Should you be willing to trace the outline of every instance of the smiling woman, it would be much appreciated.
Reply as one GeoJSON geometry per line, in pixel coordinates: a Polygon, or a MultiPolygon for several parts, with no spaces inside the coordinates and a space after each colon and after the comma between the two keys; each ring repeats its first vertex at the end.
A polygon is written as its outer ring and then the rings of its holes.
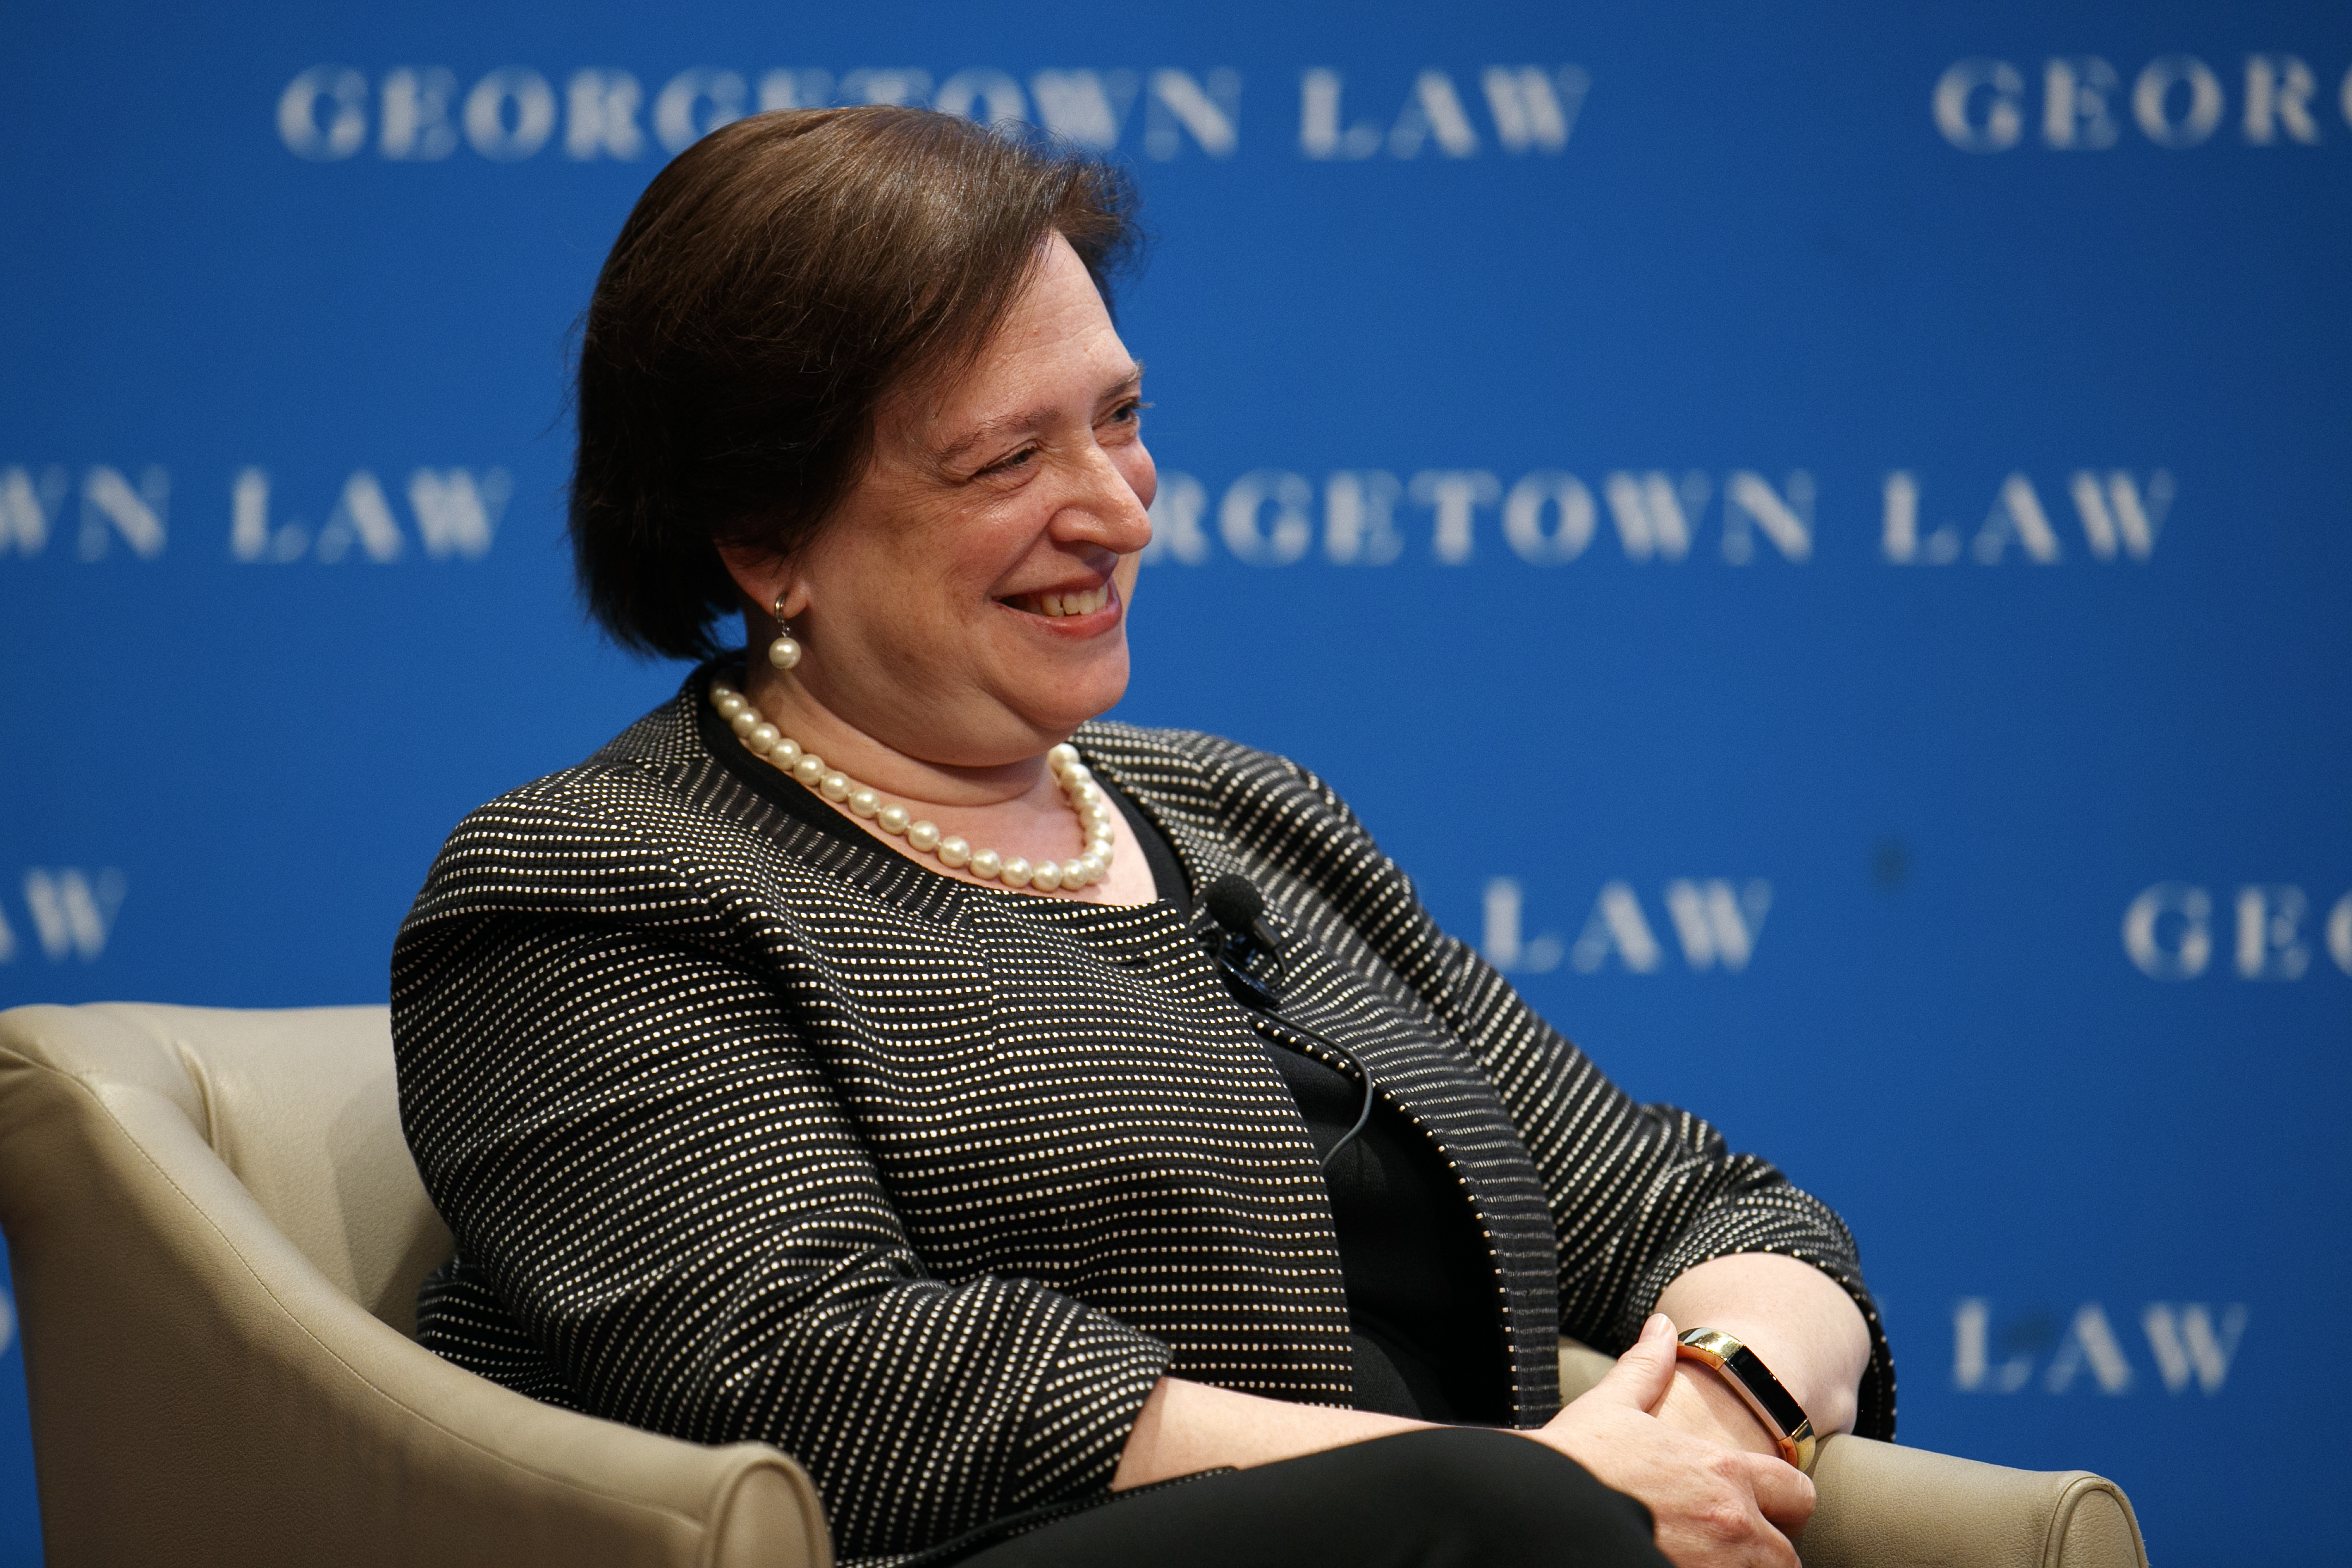
{"type": "MultiPolygon", "coordinates": [[[[946,383],[917,383],[881,401],[863,475],[817,537],[785,557],[763,542],[730,542],[719,551],[754,622],[766,605],[820,654],[786,671],[755,660],[745,696],[803,752],[817,750],[841,771],[888,794],[929,803],[1008,848],[999,862],[1047,866],[1074,853],[1057,778],[1036,759],[1121,698],[1129,677],[1125,619],[1149,526],[1155,471],[1140,437],[1140,369],[1123,349],[1097,286],[1069,242],[1056,232],[1040,245],[1029,275],[998,321],[986,353],[946,383]]],[[[1150,900],[1140,860],[1116,860],[1103,895],[1133,904],[1150,900]]],[[[950,870],[971,880],[983,877],[950,855],[950,870]]]]}
{"type": "Polygon", "coordinates": [[[1105,165],[918,110],[768,113],[725,127],[685,153],[644,194],[598,283],[582,347],[572,536],[589,606],[624,646],[699,661],[678,695],[586,761],[478,810],[451,836],[397,942],[392,993],[404,1115],[415,1157],[459,1246],[419,1300],[419,1337],[455,1362],[537,1397],[702,1442],[772,1441],[812,1470],[848,1560],[1012,1563],[1793,1563],[1812,1433],[1892,1433],[1893,1372],[1849,1235],[1834,1215],[1691,1114],[1633,1103],[1471,951],[1444,934],[1334,792],[1297,764],[1206,736],[1103,722],[1129,681],[1127,628],[1156,478],[1140,430],[1142,372],[1113,325],[1108,283],[1133,247],[1132,194],[1105,165]],[[1625,1352],[1600,1388],[1559,1407],[1559,1332],[1625,1352]],[[740,614],[743,651],[713,631],[740,614]]]}

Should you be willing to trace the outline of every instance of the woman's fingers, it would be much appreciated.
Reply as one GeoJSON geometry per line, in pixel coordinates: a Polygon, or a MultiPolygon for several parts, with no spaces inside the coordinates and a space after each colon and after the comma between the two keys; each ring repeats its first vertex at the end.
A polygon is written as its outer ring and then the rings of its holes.
{"type": "MultiPolygon", "coordinates": [[[[1599,1473],[1604,1481],[1639,1498],[1652,1510],[1658,1549],[1679,1568],[1797,1568],[1798,1559],[1789,1538],[1759,1508],[1757,1466],[1771,1462],[1678,1435],[1661,1433],[1662,1441],[1653,1448],[1642,1442],[1634,1429],[1620,1432],[1609,1467],[1620,1474],[1599,1473]],[[1627,1449],[1650,1447],[1638,1457],[1627,1449]]],[[[1656,1426],[1643,1417],[1627,1415],[1618,1420],[1656,1426]]]]}
{"type": "Polygon", "coordinates": [[[1760,1507],[1761,1465],[1775,1464],[1801,1482],[1804,1479],[1784,1464],[1690,1439],[1702,1454],[1691,1467],[1687,1484],[1676,1489],[1664,1510],[1652,1503],[1658,1549],[1680,1568],[1797,1568],[1799,1559],[1789,1538],[1760,1507]]]}
{"type": "Polygon", "coordinates": [[[1752,1490],[1761,1515],[1781,1530],[1791,1534],[1801,1530],[1816,1508],[1817,1493],[1809,1477],[1780,1458],[1746,1455],[1752,1490]]]}
{"type": "Polygon", "coordinates": [[[1638,1339],[1598,1384],[1555,1417],[1540,1435],[1609,1485],[1641,1500],[1653,1512],[1659,1549],[1680,1568],[1797,1568],[1798,1558],[1788,1537],[1802,1528],[1813,1510],[1814,1492],[1811,1479],[1779,1458],[1758,1456],[1676,1431],[1653,1415],[1671,1388],[1677,1360],[1674,1323],[1663,1312],[1650,1317],[1638,1339]]]}
{"type": "Polygon", "coordinates": [[[1621,1405],[1649,1414],[1664,1399],[1671,1384],[1677,1360],[1674,1323],[1664,1313],[1654,1313],[1645,1322],[1637,1342],[1620,1357],[1610,1372],[1581,1398],[1597,1399],[1605,1404],[1621,1405]]]}
{"type": "Polygon", "coordinates": [[[1798,1558],[1789,1538],[1811,1516],[1815,1493],[1809,1479],[1777,1458],[1761,1457],[1679,1432],[1646,1412],[1673,1376],[1673,1325],[1659,1316],[1605,1379],[1538,1433],[1528,1434],[1570,1455],[1607,1485],[1641,1500],[1653,1512],[1659,1549],[1680,1568],[1797,1568],[1798,1558]]]}

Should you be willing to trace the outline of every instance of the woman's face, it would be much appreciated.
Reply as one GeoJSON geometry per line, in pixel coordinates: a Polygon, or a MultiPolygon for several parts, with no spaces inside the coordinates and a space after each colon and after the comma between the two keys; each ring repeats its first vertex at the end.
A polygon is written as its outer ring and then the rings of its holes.
{"type": "Polygon", "coordinates": [[[993,767],[1034,756],[1120,700],[1129,676],[1125,621],[1157,479],[1140,436],[1140,366],[1128,354],[1084,266],[1064,237],[1053,235],[1032,279],[971,367],[887,400],[878,417],[873,463],[819,537],[785,568],[786,611],[808,653],[793,676],[834,714],[904,754],[949,766],[993,767]]]}

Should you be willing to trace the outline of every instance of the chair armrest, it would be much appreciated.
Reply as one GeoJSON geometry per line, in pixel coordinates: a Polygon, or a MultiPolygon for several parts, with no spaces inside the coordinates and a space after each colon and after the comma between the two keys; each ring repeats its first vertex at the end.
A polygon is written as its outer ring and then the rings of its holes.
{"type": "Polygon", "coordinates": [[[2147,1568],[2147,1551],[2140,1542],[2140,1524],[2117,1483],[2080,1469],[2016,1469],[1872,1441],[1866,1436],[1832,1436],[1813,1459],[1813,1482],[1822,1500],[1796,1549],[1810,1568],[2147,1568]]]}
{"type": "Polygon", "coordinates": [[[65,1010],[26,1008],[0,1018],[0,1218],[11,1248],[26,1359],[47,1561],[54,1565],[163,1561],[275,1568],[313,1563],[547,1566],[589,1562],[667,1568],[829,1568],[831,1554],[818,1499],[805,1472],[765,1446],[700,1447],[541,1405],[454,1367],[383,1324],[330,1283],[274,1226],[171,1098],[152,1087],[60,1070],[36,1037],[65,1010]]]}
{"type": "Polygon", "coordinates": [[[2084,1471],[2042,1472],[2005,1468],[1846,1435],[1822,1441],[1812,1471],[1820,1502],[1798,1545],[1808,1568],[2148,1568],[2142,1540],[2129,1501],[2113,1482],[2084,1471]]]}
{"type": "MultiPolygon", "coordinates": [[[[1805,1568],[2147,1568],[2144,1547],[2130,1502],[2113,1482],[2084,1471],[2039,1472],[2000,1467],[1842,1434],[1822,1441],[1811,1473],[1817,1488],[1817,1510],[1797,1543],[1805,1568]]],[[[1599,1381],[1612,1360],[1573,1341],[1562,1340],[1559,1358],[1563,1399],[1573,1399],[1599,1381]]]]}

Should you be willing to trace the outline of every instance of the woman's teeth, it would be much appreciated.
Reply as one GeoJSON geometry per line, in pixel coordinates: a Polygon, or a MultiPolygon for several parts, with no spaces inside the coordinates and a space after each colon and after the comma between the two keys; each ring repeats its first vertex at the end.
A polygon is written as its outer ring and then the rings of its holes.
{"type": "Polygon", "coordinates": [[[1101,609],[1108,602],[1110,589],[1107,583],[1093,589],[1058,593],[1048,593],[1022,595],[1012,602],[1017,606],[1051,618],[1087,615],[1101,609]]]}

